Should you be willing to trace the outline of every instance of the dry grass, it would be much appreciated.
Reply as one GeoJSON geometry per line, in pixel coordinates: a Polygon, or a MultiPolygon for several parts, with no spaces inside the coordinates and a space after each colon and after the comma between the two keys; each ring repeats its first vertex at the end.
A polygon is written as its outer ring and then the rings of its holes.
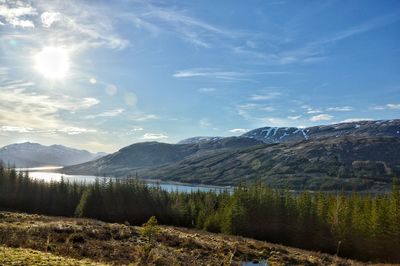
{"type": "MultiPolygon", "coordinates": [[[[31,250],[27,251],[18,248],[27,248],[39,251],[46,252],[59,256],[73,258],[78,260],[87,259],[93,261],[115,265],[240,265],[244,261],[268,260],[269,265],[364,265],[354,261],[337,258],[333,256],[286,247],[240,237],[228,236],[181,228],[162,226],[154,243],[149,243],[149,239],[140,235],[140,227],[106,223],[95,220],[54,217],[7,212],[0,212],[0,245],[16,248],[15,252],[23,257],[24,252],[35,252],[31,250]]],[[[6,257],[9,261],[20,258],[10,254],[6,257]]],[[[48,253],[36,253],[45,256],[52,256],[48,253]]],[[[83,265],[81,264],[62,264],[66,265],[83,265]]],[[[2,248],[9,251],[10,249],[2,248]]]]}
{"type": "Polygon", "coordinates": [[[58,256],[54,255],[50,253],[42,252],[30,249],[18,248],[12,248],[8,247],[0,246],[0,265],[17,265],[44,266],[48,265],[57,266],[55,265],[64,266],[82,266],[97,265],[99,266],[108,264],[98,263],[94,262],[87,259],[83,260],[79,260],[58,256]]]}

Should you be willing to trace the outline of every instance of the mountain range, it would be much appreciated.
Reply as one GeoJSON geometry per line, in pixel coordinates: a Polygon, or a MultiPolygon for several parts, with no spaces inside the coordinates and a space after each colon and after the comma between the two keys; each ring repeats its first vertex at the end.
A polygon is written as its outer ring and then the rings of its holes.
{"type": "Polygon", "coordinates": [[[357,190],[370,189],[379,190],[388,188],[393,178],[400,175],[400,119],[394,120],[364,121],[351,122],[305,128],[281,127],[263,127],[248,132],[238,137],[196,137],[184,140],[176,144],[170,144],[154,142],[137,143],[124,148],[117,152],[92,161],[63,168],[63,172],[71,174],[84,174],[121,177],[138,174],[140,177],[194,183],[221,185],[235,185],[243,181],[260,181],[275,187],[282,187],[295,189],[332,190],[336,189],[357,190]]]}
{"type": "Polygon", "coordinates": [[[45,166],[60,166],[73,165],[97,159],[107,154],[103,153],[92,153],[88,151],[71,148],[61,145],[56,145],[46,146],[36,143],[26,142],[24,143],[20,143],[8,145],[0,148],[0,161],[2,161],[6,164],[12,165],[18,168],[38,167],[45,166]]]}

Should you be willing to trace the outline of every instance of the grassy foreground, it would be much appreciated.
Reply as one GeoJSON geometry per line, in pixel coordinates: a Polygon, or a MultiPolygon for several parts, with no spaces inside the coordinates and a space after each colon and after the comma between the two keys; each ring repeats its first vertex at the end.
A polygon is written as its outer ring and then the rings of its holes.
{"type": "Polygon", "coordinates": [[[102,222],[96,220],[55,217],[8,212],[2,211],[0,215],[0,265],[97,265],[109,264],[114,265],[241,265],[246,261],[268,261],[269,265],[365,265],[355,261],[347,260],[324,254],[296,249],[240,237],[230,236],[180,228],[160,226],[158,234],[153,241],[140,234],[140,227],[102,222]]]}
{"type": "Polygon", "coordinates": [[[97,263],[86,259],[84,260],[78,260],[54,255],[50,253],[43,252],[30,249],[18,248],[12,248],[8,247],[0,246],[0,265],[27,265],[34,266],[38,265],[42,266],[49,265],[72,266],[106,265],[106,264],[97,263]]]}

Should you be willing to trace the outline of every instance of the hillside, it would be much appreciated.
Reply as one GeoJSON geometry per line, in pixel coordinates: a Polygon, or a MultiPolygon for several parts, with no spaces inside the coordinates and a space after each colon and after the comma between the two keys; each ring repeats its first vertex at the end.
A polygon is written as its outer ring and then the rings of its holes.
{"type": "Polygon", "coordinates": [[[153,142],[136,143],[121,149],[115,153],[108,155],[96,160],[78,165],[63,168],[63,172],[70,174],[86,174],[104,176],[102,175],[121,176],[132,175],[145,169],[163,165],[180,161],[190,156],[200,156],[215,151],[220,151],[238,149],[261,144],[263,142],[253,139],[238,137],[229,137],[231,138],[215,139],[203,142],[187,144],[172,144],[153,142]]]}
{"type": "Polygon", "coordinates": [[[188,158],[176,163],[152,169],[141,174],[145,177],[184,182],[220,185],[235,185],[242,181],[252,181],[259,180],[274,187],[280,187],[288,189],[334,190],[343,188],[347,190],[362,190],[366,189],[379,190],[389,188],[392,178],[400,174],[400,138],[388,137],[339,137],[335,138],[318,139],[293,143],[270,144],[260,145],[237,151],[218,152],[195,158],[188,158]]]}
{"type": "Polygon", "coordinates": [[[81,163],[100,158],[106,154],[102,153],[91,153],[85,150],[80,150],[60,145],[56,145],[46,146],[36,143],[25,142],[25,143],[12,144],[0,148],[0,160],[8,164],[14,165],[19,168],[47,166],[63,166],[81,163]]]}
{"type": "Polygon", "coordinates": [[[196,137],[184,140],[179,144],[170,144],[154,142],[137,143],[124,148],[115,153],[87,163],[65,167],[62,171],[68,174],[80,174],[123,177],[137,174],[141,177],[147,178],[214,185],[236,185],[242,181],[252,181],[259,180],[273,187],[296,189],[327,190],[343,189],[348,190],[385,190],[389,188],[391,180],[400,173],[400,154],[399,150],[400,130],[400,120],[381,120],[379,121],[363,121],[312,127],[303,129],[293,128],[261,128],[253,130],[239,137],[196,137]]]}
{"type": "Polygon", "coordinates": [[[333,138],[345,136],[351,136],[368,137],[381,136],[400,137],[400,119],[396,119],[392,120],[362,121],[342,123],[329,125],[315,126],[306,128],[284,127],[264,127],[252,130],[242,135],[242,136],[259,140],[268,143],[298,142],[304,140],[310,140],[324,138],[333,138]]]}
{"type": "Polygon", "coordinates": [[[252,239],[208,233],[201,231],[165,226],[161,226],[154,244],[150,244],[148,239],[140,234],[140,227],[118,224],[105,223],[95,220],[54,217],[7,212],[2,211],[0,215],[0,245],[0,264],[6,264],[10,262],[16,266],[19,261],[23,265],[95,265],[123,265],[240,265],[245,262],[258,262],[267,261],[269,265],[363,265],[367,263],[360,263],[324,254],[286,247],[252,239]]]}

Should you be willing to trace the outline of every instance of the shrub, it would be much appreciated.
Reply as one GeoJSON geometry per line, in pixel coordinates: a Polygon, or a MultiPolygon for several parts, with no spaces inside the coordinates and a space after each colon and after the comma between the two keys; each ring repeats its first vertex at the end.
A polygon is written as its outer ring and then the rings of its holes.
{"type": "Polygon", "coordinates": [[[147,238],[148,238],[149,241],[154,242],[160,230],[158,223],[158,222],[155,216],[151,216],[149,220],[145,223],[143,224],[141,229],[140,231],[141,235],[147,238]]]}

